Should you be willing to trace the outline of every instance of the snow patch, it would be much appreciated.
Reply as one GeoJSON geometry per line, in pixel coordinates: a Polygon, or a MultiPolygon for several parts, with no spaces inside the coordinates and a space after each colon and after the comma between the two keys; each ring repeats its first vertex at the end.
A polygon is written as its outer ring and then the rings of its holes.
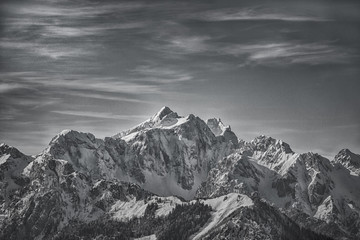
{"type": "Polygon", "coordinates": [[[145,236],[140,238],[136,238],[133,240],[156,240],[157,239],[155,234],[147,236],[145,236]]]}
{"type": "Polygon", "coordinates": [[[5,154],[1,156],[0,159],[0,165],[3,164],[9,159],[10,155],[11,154],[5,154]]]}
{"type": "Polygon", "coordinates": [[[236,210],[242,207],[246,207],[254,205],[253,201],[247,196],[242,194],[231,193],[214,199],[202,200],[201,202],[206,205],[210,205],[214,211],[211,218],[210,222],[202,228],[200,232],[196,234],[193,238],[193,240],[200,239],[213,228],[215,227],[227,217],[236,210]]]}

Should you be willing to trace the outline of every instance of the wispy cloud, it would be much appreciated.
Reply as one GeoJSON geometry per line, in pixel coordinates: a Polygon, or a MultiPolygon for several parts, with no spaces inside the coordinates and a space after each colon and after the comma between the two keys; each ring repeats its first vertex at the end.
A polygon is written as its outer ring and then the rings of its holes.
{"type": "Polygon", "coordinates": [[[293,64],[306,64],[313,65],[333,63],[348,63],[354,55],[345,49],[338,47],[334,45],[318,43],[300,43],[284,42],[282,43],[274,43],[252,44],[241,44],[229,46],[222,49],[223,52],[230,55],[246,57],[247,61],[245,64],[252,64],[275,65],[282,64],[286,65],[293,64]]]}
{"type": "Polygon", "coordinates": [[[148,50],[153,51],[160,53],[168,58],[177,58],[182,56],[180,55],[191,54],[198,54],[207,51],[209,46],[207,42],[211,37],[192,32],[191,29],[180,23],[171,21],[162,21],[159,25],[155,25],[150,29],[143,29],[150,37],[151,41],[147,42],[143,47],[148,50]]]}
{"type": "Polygon", "coordinates": [[[0,81],[0,93],[7,93],[17,89],[21,89],[26,88],[24,85],[16,83],[1,83],[0,81]]]}
{"type": "Polygon", "coordinates": [[[132,29],[145,28],[150,23],[144,22],[122,22],[124,23],[108,24],[103,24],[99,23],[94,26],[77,26],[77,27],[65,25],[49,25],[44,27],[41,33],[42,36],[56,38],[61,37],[65,38],[74,37],[101,36],[107,34],[106,31],[123,30],[128,30],[132,29]]]}
{"type": "Polygon", "coordinates": [[[208,46],[205,41],[209,39],[209,37],[201,36],[177,36],[175,37],[171,37],[163,47],[164,49],[165,50],[178,53],[180,54],[187,53],[199,53],[208,50],[208,46]]]}
{"type": "Polygon", "coordinates": [[[84,56],[93,54],[93,52],[83,46],[76,46],[78,47],[72,46],[72,47],[61,44],[42,44],[33,42],[29,42],[13,41],[6,40],[0,42],[0,48],[9,49],[21,50],[27,54],[32,54],[39,57],[47,57],[54,60],[59,59],[74,57],[84,56]]]}
{"type": "Polygon", "coordinates": [[[25,58],[30,54],[37,57],[45,57],[54,60],[61,60],[86,56],[93,55],[101,48],[104,40],[109,36],[109,32],[114,31],[135,29],[138,28],[145,28],[149,23],[145,21],[139,21],[133,18],[120,18],[116,20],[123,13],[145,7],[146,5],[142,3],[116,3],[98,4],[94,3],[90,4],[77,3],[73,3],[69,1],[57,2],[45,1],[18,4],[14,3],[4,4],[4,11],[9,14],[4,19],[4,34],[0,39],[0,48],[6,49],[7,51],[14,50],[25,58]],[[110,15],[114,16],[114,21],[97,21],[104,15],[110,15]],[[103,40],[101,41],[93,41],[90,36],[103,40]],[[91,21],[90,25],[87,21],[91,21]]]}
{"type": "MultiPolygon", "coordinates": [[[[89,98],[93,99],[106,100],[122,102],[139,103],[148,103],[148,101],[143,100],[134,98],[117,96],[111,95],[107,92],[96,92],[96,93],[85,91],[86,92],[81,92],[75,91],[77,92],[71,91],[70,90],[63,93],[66,95],[84,98],[89,98]]],[[[120,94],[115,94],[118,95],[120,94]]]]}
{"type": "Polygon", "coordinates": [[[84,117],[96,118],[109,119],[127,120],[138,119],[145,119],[149,116],[141,115],[121,115],[104,112],[100,112],[84,111],[51,111],[51,112],[64,115],[68,115],[84,117]]]}
{"type": "Polygon", "coordinates": [[[120,77],[110,76],[101,76],[81,74],[55,74],[39,73],[35,72],[31,73],[26,72],[24,75],[17,75],[16,81],[21,84],[31,85],[35,88],[43,88],[49,90],[57,89],[59,92],[59,89],[66,90],[81,90],[88,91],[86,90],[97,91],[101,91],[105,93],[115,93],[140,94],[161,93],[161,86],[154,85],[144,84],[137,82],[132,81],[128,79],[121,79],[120,77]]]}
{"type": "Polygon", "coordinates": [[[142,65],[137,67],[131,71],[135,75],[141,77],[136,80],[148,82],[147,81],[155,83],[174,83],[190,81],[194,79],[192,75],[187,71],[177,69],[173,68],[162,67],[146,65],[142,65]]]}
{"type": "Polygon", "coordinates": [[[140,3],[135,3],[125,2],[110,4],[97,4],[89,5],[75,4],[72,2],[68,2],[64,1],[63,4],[58,3],[54,4],[49,3],[45,5],[43,4],[33,4],[29,5],[25,4],[20,6],[15,5],[17,4],[7,6],[8,10],[20,13],[24,15],[42,17],[72,17],[81,18],[79,17],[93,18],[97,15],[107,14],[114,12],[121,12],[133,10],[141,8],[145,6],[144,4],[140,3]]]}
{"type": "Polygon", "coordinates": [[[187,56],[191,55],[195,56],[202,55],[209,55],[215,53],[211,47],[213,47],[211,43],[212,38],[207,36],[203,36],[194,34],[189,34],[185,32],[176,34],[172,34],[170,30],[169,32],[162,32],[161,37],[157,37],[153,39],[153,41],[143,47],[146,49],[155,52],[160,55],[164,58],[171,59],[181,59],[187,56]]]}
{"type": "Polygon", "coordinates": [[[314,21],[314,22],[319,21],[330,21],[329,19],[318,17],[317,16],[289,14],[276,11],[274,9],[252,8],[243,8],[238,10],[230,9],[213,10],[194,15],[191,17],[198,19],[206,21],[239,21],[243,20],[250,21],[260,21],[264,20],[269,21],[273,20],[276,21],[291,21],[295,22],[314,21]]]}

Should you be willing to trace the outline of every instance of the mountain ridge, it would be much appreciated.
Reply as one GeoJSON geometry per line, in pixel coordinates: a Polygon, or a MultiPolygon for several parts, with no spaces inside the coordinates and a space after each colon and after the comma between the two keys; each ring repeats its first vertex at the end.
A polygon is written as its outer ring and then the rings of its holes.
{"type": "MultiPolygon", "coordinates": [[[[214,118],[204,121],[192,114],[185,117],[179,115],[168,107],[164,107],[147,120],[128,130],[110,137],[99,139],[92,134],[69,130],[62,131],[51,140],[48,147],[34,157],[27,156],[16,149],[5,144],[0,144],[0,176],[2,180],[0,201],[0,229],[2,234],[8,234],[12,239],[33,238],[48,239],[74,221],[80,221],[80,227],[93,221],[125,221],[137,229],[137,223],[130,219],[139,218],[146,222],[145,208],[157,205],[157,211],[163,214],[156,215],[157,221],[172,215],[171,210],[182,202],[198,201],[211,206],[214,212],[211,216],[213,220],[206,222],[198,222],[199,226],[189,232],[197,239],[208,239],[212,236],[233,238],[235,233],[239,235],[246,234],[250,231],[260,231],[249,239],[261,239],[266,236],[273,240],[285,235],[295,239],[286,229],[295,226],[307,229],[305,234],[320,233],[336,239],[355,239],[359,237],[360,217],[360,178],[357,174],[358,155],[347,149],[342,150],[331,160],[314,153],[295,153],[287,143],[262,134],[248,142],[239,140],[235,133],[219,119],[214,118]],[[244,205],[237,205],[236,197],[232,203],[237,210],[227,217],[219,217],[231,210],[228,204],[218,209],[220,202],[236,195],[259,199],[264,202],[260,204],[267,212],[255,211],[244,205]],[[263,216],[273,216],[274,229],[265,230],[266,222],[263,216]],[[239,224],[247,218],[257,222],[256,226],[239,224]],[[20,230],[16,233],[12,229],[18,225],[20,230]],[[233,235],[229,234],[229,229],[233,229],[233,235]],[[283,231],[278,229],[283,224],[283,231]]],[[[150,230],[145,232],[161,237],[165,232],[154,233],[150,230]]],[[[138,236],[146,233],[139,230],[138,236]]]]}

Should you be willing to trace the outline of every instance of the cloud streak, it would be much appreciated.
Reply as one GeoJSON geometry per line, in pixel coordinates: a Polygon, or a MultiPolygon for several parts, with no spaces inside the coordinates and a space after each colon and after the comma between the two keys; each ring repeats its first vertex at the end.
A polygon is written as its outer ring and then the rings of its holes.
{"type": "Polygon", "coordinates": [[[314,65],[335,63],[340,64],[350,62],[351,58],[354,57],[348,50],[333,45],[317,43],[312,43],[306,44],[302,43],[283,42],[279,43],[248,44],[240,44],[226,47],[221,50],[225,54],[232,55],[237,57],[241,56],[246,57],[246,64],[275,65],[284,64],[282,65],[299,64],[303,64],[314,65]]]}
{"type": "Polygon", "coordinates": [[[75,4],[69,1],[60,1],[54,4],[47,1],[48,5],[41,4],[21,5],[19,6],[15,4],[7,6],[7,10],[11,12],[16,12],[26,16],[47,17],[64,17],[87,18],[93,18],[98,15],[108,14],[110,13],[117,12],[119,13],[133,10],[141,8],[145,6],[145,4],[139,3],[135,3],[125,2],[114,4],[96,4],[96,3],[88,5],[79,4],[75,4]]]}
{"type": "Polygon", "coordinates": [[[127,79],[121,79],[121,77],[109,76],[101,76],[81,74],[54,74],[50,75],[46,73],[29,72],[25,72],[22,74],[17,74],[15,78],[11,78],[11,73],[2,75],[9,75],[7,81],[11,81],[12,79],[22,86],[28,86],[37,89],[57,90],[62,89],[66,95],[66,90],[74,90],[95,91],[107,93],[111,93],[144,94],[161,94],[161,85],[153,85],[145,84],[127,79]]]}
{"type": "Polygon", "coordinates": [[[192,16],[192,18],[199,19],[205,21],[266,21],[279,21],[302,22],[317,22],[330,21],[330,19],[323,18],[315,16],[302,15],[298,14],[291,14],[283,13],[276,11],[272,9],[252,8],[243,8],[238,10],[230,9],[213,10],[205,12],[192,16]]]}
{"type": "Polygon", "coordinates": [[[135,68],[131,71],[131,73],[141,78],[139,78],[135,80],[141,81],[157,83],[180,83],[189,81],[194,80],[194,77],[187,71],[162,66],[162,67],[147,65],[142,65],[135,68]]]}
{"type": "Polygon", "coordinates": [[[65,46],[61,44],[43,44],[32,42],[11,41],[7,40],[8,41],[0,41],[0,48],[9,49],[20,50],[27,54],[31,54],[38,57],[46,57],[55,60],[67,58],[73,58],[83,56],[88,56],[93,54],[93,52],[83,46],[73,47],[65,46]]]}
{"type": "Polygon", "coordinates": [[[95,118],[108,119],[127,120],[132,121],[132,119],[144,119],[148,118],[148,116],[142,115],[122,115],[114,114],[106,112],[102,112],[84,111],[51,111],[52,113],[56,113],[58,114],[75,116],[86,117],[95,118]]]}
{"type": "Polygon", "coordinates": [[[138,99],[127,97],[113,96],[108,94],[110,93],[106,92],[95,92],[97,93],[89,92],[81,92],[75,91],[77,92],[70,91],[66,91],[68,92],[64,93],[65,95],[78,97],[82,98],[86,98],[102,100],[106,100],[122,102],[137,103],[147,104],[149,102],[147,101],[138,99]]]}
{"type": "Polygon", "coordinates": [[[53,38],[61,37],[63,38],[76,37],[101,36],[102,34],[106,34],[106,31],[123,30],[139,29],[144,28],[149,24],[145,22],[122,22],[124,23],[110,24],[96,24],[96,26],[90,26],[92,27],[86,26],[87,27],[81,26],[76,27],[64,25],[51,25],[45,26],[43,30],[42,35],[48,37],[55,37],[53,38]]]}

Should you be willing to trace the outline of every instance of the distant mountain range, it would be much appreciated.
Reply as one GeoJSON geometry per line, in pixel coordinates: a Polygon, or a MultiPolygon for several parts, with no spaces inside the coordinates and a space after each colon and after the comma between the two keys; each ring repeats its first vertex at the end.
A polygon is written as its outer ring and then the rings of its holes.
{"type": "Polygon", "coordinates": [[[84,133],[72,130],[64,130],[52,139],[48,147],[36,156],[27,156],[15,148],[4,144],[0,144],[0,239],[219,239],[360,239],[360,156],[347,149],[342,150],[331,160],[314,153],[295,153],[287,143],[262,135],[249,142],[238,139],[234,132],[219,119],[210,119],[206,122],[192,114],[185,117],[164,106],[160,111],[146,121],[130,129],[101,140],[90,133],[84,133]]]}

